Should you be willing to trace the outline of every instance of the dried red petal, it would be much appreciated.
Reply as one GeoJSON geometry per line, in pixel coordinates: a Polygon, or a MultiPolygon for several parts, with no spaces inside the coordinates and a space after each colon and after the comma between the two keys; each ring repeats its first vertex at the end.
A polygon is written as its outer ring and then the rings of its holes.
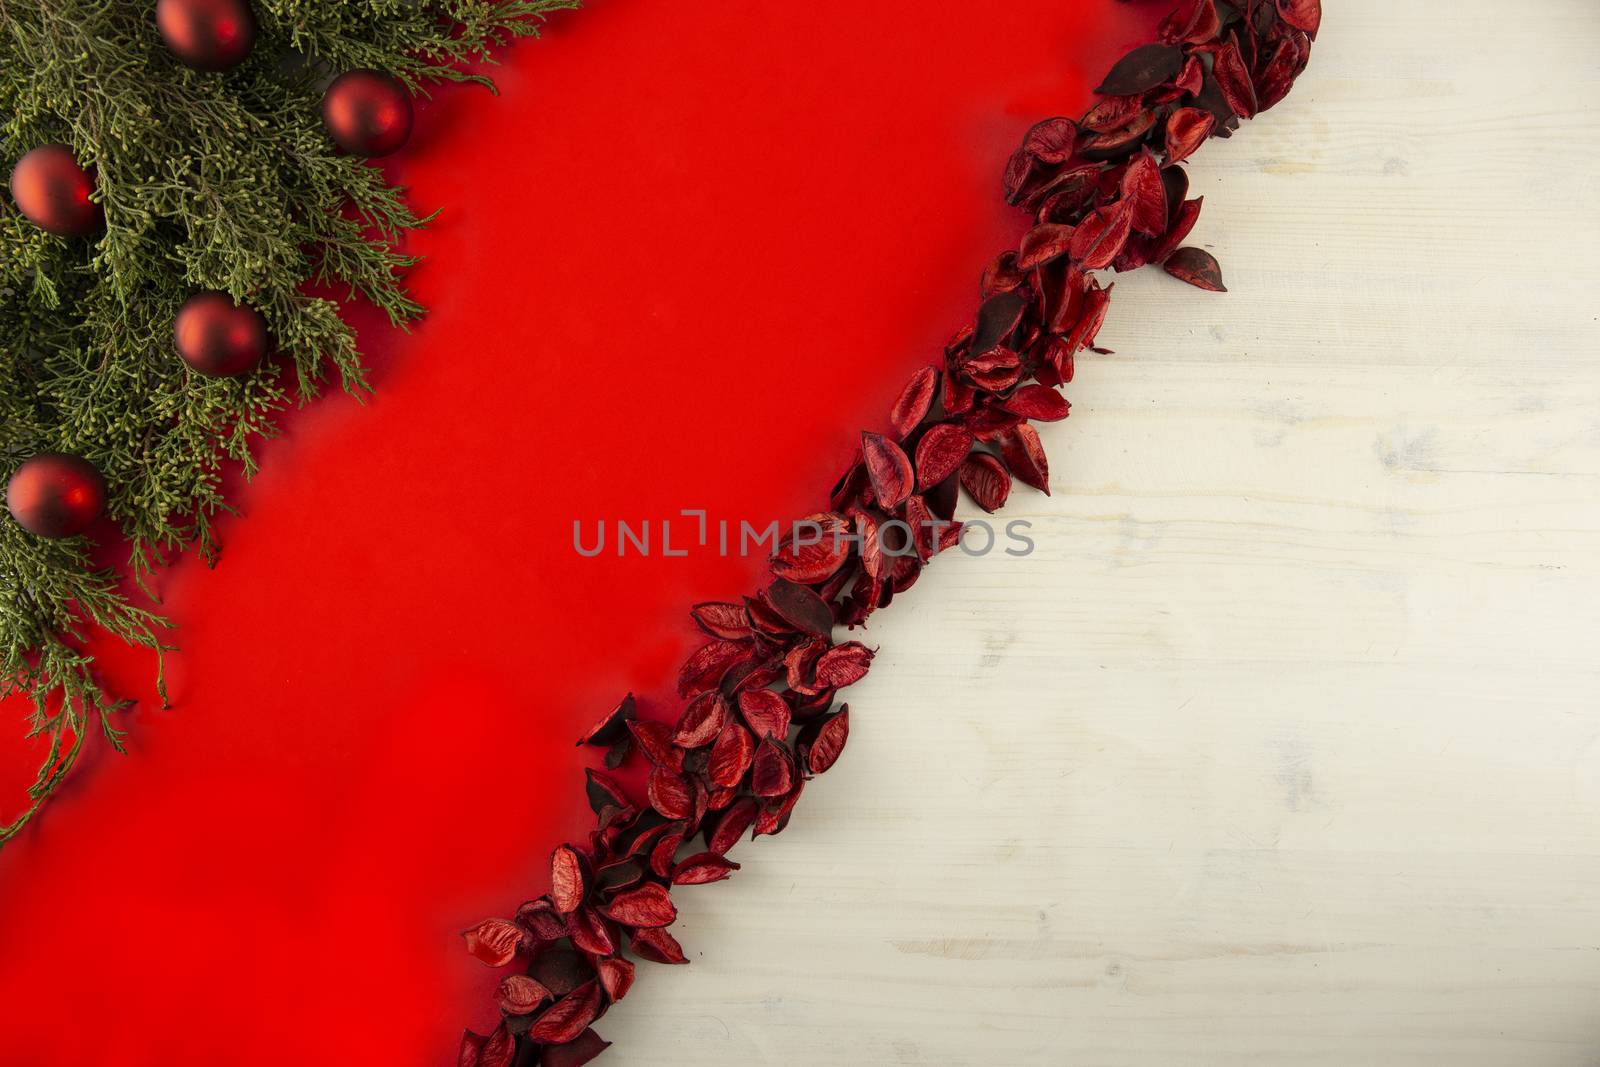
{"type": "Polygon", "coordinates": [[[650,861],[650,869],[659,877],[666,878],[676,861],[676,856],[685,839],[684,832],[675,831],[663,835],[651,850],[650,861]]]}
{"type": "Polygon", "coordinates": [[[1322,16],[1321,0],[1277,0],[1278,12],[1285,22],[1313,36],[1318,32],[1322,16]]]}
{"type": "Polygon", "coordinates": [[[595,977],[593,965],[587,956],[576,950],[565,946],[545,949],[536,956],[529,970],[529,974],[547,988],[556,997],[564,997],[595,977]]]}
{"type": "Polygon", "coordinates": [[[673,739],[674,744],[682,748],[691,749],[711,744],[721,732],[728,720],[729,710],[720,693],[708,692],[702,694],[689,703],[679,720],[673,739]]]}
{"type": "Polygon", "coordinates": [[[467,951],[482,962],[491,967],[503,966],[511,961],[523,946],[523,931],[517,924],[503,919],[489,918],[463,933],[467,951]]]}
{"type": "Polygon", "coordinates": [[[621,893],[601,908],[602,913],[613,920],[629,927],[640,928],[667,926],[676,919],[677,912],[668,892],[663,886],[652,882],[648,882],[621,893]]]}
{"type": "Polygon", "coordinates": [[[552,853],[551,898],[558,912],[565,914],[573,912],[581,905],[586,889],[586,881],[581,858],[571,846],[563,844],[552,853]]]}
{"type": "Polygon", "coordinates": [[[511,975],[504,978],[497,989],[496,1000],[503,1011],[512,1015],[524,1015],[529,1014],[545,1001],[551,998],[551,992],[540,983],[527,975],[511,975]]]}
{"type": "Polygon", "coordinates": [[[1016,479],[1049,496],[1050,491],[1048,481],[1048,461],[1037,431],[1031,425],[1021,424],[1011,433],[1000,438],[1000,447],[1005,464],[1016,479]]]}
{"type": "Polygon", "coordinates": [[[715,640],[701,647],[686,660],[680,670],[678,682],[679,696],[688,697],[717,686],[723,676],[734,664],[749,655],[750,645],[746,642],[715,640]]]}
{"type": "MultiPolygon", "coordinates": [[[[591,768],[586,770],[586,794],[591,808],[597,815],[608,807],[624,808],[628,806],[628,798],[617,783],[607,776],[591,768]]],[[[630,729],[637,727],[638,723],[629,723],[630,729]]]]}
{"type": "Polygon", "coordinates": [[[1017,267],[1022,270],[1031,270],[1067,254],[1072,241],[1075,227],[1059,223],[1040,223],[1023,236],[1017,255],[1017,267]]]}
{"type": "Polygon", "coordinates": [[[477,1067],[510,1067],[515,1053],[515,1040],[503,1021],[500,1026],[486,1039],[480,1050],[476,1061],[477,1067]]]}
{"type": "Polygon", "coordinates": [[[834,623],[832,610],[824,599],[809,587],[781,579],[771,584],[766,591],[766,600],[780,616],[798,631],[826,637],[831,633],[834,623]]]}
{"type": "Polygon", "coordinates": [[[610,1047],[611,1043],[604,1040],[592,1029],[585,1029],[580,1035],[567,1043],[545,1048],[539,1061],[541,1067],[582,1067],[592,1061],[610,1047]]]}
{"type": "Polygon", "coordinates": [[[781,740],[787,738],[792,716],[789,704],[780,693],[769,689],[742,691],[738,699],[741,714],[757,740],[772,736],[781,740]]]}
{"type": "Polygon", "coordinates": [[[1134,49],[1115,64],[1096,92],[1116,96],[1129,96],[1143,93],[1160,85],[1178,73],[1183,63],[1184,54],[1179,48],[1161,44],[1150,44],[1134,49]]]}
{"type": "Polygon", "coordinates": [[[1161,169],[1155,158],[1148,150],[1144,150],[1130,162],[1121,182],[1121,200],[1129,205],[1130,224],[1135,231],[1153,236],[1164,233],[1168,217],[1165,186],[1161,178],[1161,169]]]}
{"type": "Polygon", "coordinates": [[[1229,108],[1242,118],[1252,118],[1257,112],[1257,102],[1253,84],[1236,39],[1231,39],[1216,52],[1213,73],[1218,87],[1229,108]]]}
{"type": "Polygon", "coordinates": [[[1067,118],[1056,117],[1041,121],[1029,129],[1024,137],[1022,149],[1041,162],[1051,164],[1064,163],[1071,157],[1077,131],[1075,124],[1067,118]]]}
{"type": "Polygon", "coordinates": [[[707,774],[713,784],[726,788],[735,788],[742,779],[753,757],[755,743],[749,732],[736,722],[729,720],[713,746],[707,766],[707,774]]]}
{"type": "Polygon", "coordinates": [[[704,852],[683,860],[673,871],[672,880],[675,885],[689,885],[706,884],[723,880],[729,877],[733,871],[740,869],[740,865],[715,852],[704,852]]]}
{"type": "Polygon", "coordinates": [[[566,935],[566,924],[549,899],[542,898],[522,904],[517,913],[516,920],[536,942],[547,942],[556,940],[566,935]]]}
{"type": "Polygon", "coordinates": [[[608,747],[627,737],[626,723],[635,717],[636,706],[633,694],[629,692],[614,709],[598,721],[577,743],[608,747]]]}
{"type": "Polygon", "coordinates": [[[1021,388],[1006,401],[1005,410],[1028,420],[1050,422],[1058,421],[1067,418],[1071,406],[1054,388],[1040,384],[1032,384],[1021,388]]]}
{"type": "Polygon", "coordinates": [[[896,434],[902,438],[908,435],[928,414],[938,387],[939,373],[935,367],[925,366],[915,372],[896,401],[890,413],[890,422],[896,434]]]}
{"type": "Polygon", "coordinates": [[[533,1041],[551,1045],[565,1044],[578,1038],[600,1012],[600,990],[597,982],[590,980],[553,1004],[540,1015],[528,1032],[528,1038],[533,1041]]]}
{"type": "Polygon", "coordinates": [[[978,452],[972,455],[962,466],[960,474],[961,485],[973,499],[984,511],[993,513],[1004,505],[1010,490],[1010,476],[998,459],[987,453],[978,452]]]}
{"type": "Polygon", "coordinates": [[[569,916],[568,932],[574,946],[593,956],[604,956],[613,953],[617,947],[614,937],[601,917],[592,907],[584,906],[569,916]]]}
{"type": "Polygon", "coordinates": [[[915,464],[918,488],[925,490],[941,482],[956,470],[973,445],[973,434],[962,425],[954,423],[940,423],[930,428],[917,445],[915,464]]]}
{"type": "Polygon", "coordinates": [[[1119,202],[1086,217],[1074,233],[1071,256],[1082,270],[1095,270],[1109,267],[1125,245],[1131,233],[1131,212],[1127,204],[1119,202]]]}
{"type": "Polygon", "coordinates": [[[621,1000],[631,987],[635,977],[635,967],[630,961],[616,957],[606,957],[596,961],[596,969],[599,981],[607,997],[613,1002],[621,1000]]]}
{"type": "Polygon", "coordinates": [[[884,436],[865,430],[861,436],[863,457],[876,498],[880,505],[888,509],[897,506],[911,493],[914,482],[911,462],[899,446],[884,436]]]}
{"type": "Polygon", "coordinates": [[[672,728],[661,722],[642,722],[636,721],[629,723],[629,728],[640,749],[653,764],[667,767],[674,771],[681,770],[683,753],[672,744],[672,728]]]}
{"type": "Polygon", "coordinates": [[[794,767],[792,758],[786,745],[770,736],[761,741],[757,748],[751,771],[751,789],[757,796],[773,797],[785,795],[792,788],[794,767]]]}
{"type": "Polygon", "coordinates": [[[652,807],[669,820],[686,819],[693,815],[694,802],[692,789],[686,780],[663,765],[658,764],[653,769],[647,784],[647,795],[652,807]]]}
{"type": "Polygon", "coordinates": [[[1219,265],[1214,256],[1202,249],[1187,246],[1176,251],[1163,265],[1168,274],[1198,288],[1215,292],[1226,292],[1219,265]]]}
{"type": "Polygon", "coordinates": [[[842,516],[830,512],[811,515],[797,523],[795,532],[781,542],[773,558],[772,569],[776,576],[800,584],[813,584],[824,581],[838,571],[850,554],[848,525],[842,516]]]}
{"type": "Polygon", "coordinates": [[[837,646],[827,651],[818,661],[816,667],[816,685],[821,688],[842,688],[852,684],[867,674],[874,653],[860,642],[851,641],[837,646]]]}
{"type": "Polygon", "coordinates": [[[688,962],[677,940],[663,928],[637,929],[630,941],[630,946],[637,955],[645,959],[664,964],[684,964],[688,962]]]}
{"type": "Polygon", "coordinates": [[[1182,243],[1192,230],[1197,220],[1203,205],[1203,197],[1182,202],[1168,230],[1151,254],[1150,258],[1152,262],[1161,262],[1170,256],[1182,243]]]}
{"type": "Polygon", "coordinates": [[[812,774],[822,774],[834,765],[842,752],[847,740],[849,724],[847,705],[840,708],[840,712],[825,721],[807,750],[806,761],[808,769],[812,774]]]}
{"type": "Polygon", "coordinates": [[[707,841],[708,847],[711,851],[720,854],[726,853],[738,842],[753,823],[758,813],[758,805],[753,799],[746,797],[736,801],[725,811],[707,841]]]}
{"type": "Polygon", "coordinates": [[[479,1067],[482,1050],[487,1040],[486,1036],[468,1030],[463,1033],[462,1041],[458,1053],[458,1062],[457,1067],[479,1067]]]}
{"type": "Polygon", "coordinates": [[[1221,22],[1213,0],[1188,0],[1169,15],[1161,25],[1159,32],[1162,40],[1172,44],[1185,43],[1198,44],[1213,40],[1221,31],[1221,22]]]}
{"type": "Polygon", "coordinates": [[[753,631],[748,614],[743,605],[719,602],[703,602],[693,605],[691,613],[697,625],[710,636],[730,640],[738,640],[751,636],[753,631]]]}

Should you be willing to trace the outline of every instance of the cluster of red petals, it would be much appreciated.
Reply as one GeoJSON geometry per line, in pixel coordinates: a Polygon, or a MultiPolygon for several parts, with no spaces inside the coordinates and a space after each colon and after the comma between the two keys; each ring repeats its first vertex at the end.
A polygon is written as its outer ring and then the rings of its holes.
{"type": "Polygon", "coordinates": [[[1199,249],[1181,247],[1200,210],[1180,165],[1200,144],[1281,101],[1305,66],[1321,18],[1320,0],[1181,0],[1153,42],[1119,60],[1099,89],[1100,101],[1077,121],[1057,117],[1032,127],[1005,170],[1005,195],[1036,219],[1017,250],[1004,252],[984,271],[976,319],[948,342],[941,365],[920,368],[891,408],[891,435],[863,433],[860,455],[832,490],[829,510],[810,519],[820,534],[781,545],[772,560],[773,583],[741,603],[696,604],[691,616],[710,639],[683,663],[677,685],[684,706],[675,723],[641,720],[630,695],[579,742],[604,747],[609,770],[637,754],[650,766],[643,797],[634,797],[602,771],[588,772],[588,797],[598,825],[581,844],[560,846],[552,856],[550,894],[523,904],[513,917],[488,919],[465,933],[468,950],[491,967],[518,966],[497,990],[502,1022],[487,1036],[467,1032],[460,1050],[460,1067],[574,1067],[608,1047],[590,1026],[632,986],[635,958],[671,965],[687,962],[669,927],[676,917],[671,888],[724,880],[740,867],[726,856],[741,839],[781,832],[809,780],[833,766],[849,737],[848,707],[835,705],[837,692],[865,675],[874,653],[857,641],[834,642],[835,627],[855,627],[916,581],[924,565],[960,536],[954,517],[961,489],[985,512],[1003,507],[1015,481],[1048,493],[1048,463],[1033,424],[1066,418],[1068,406],[1057,390],[1072,378],[1075,353],[1092,347],[1110,298],[1094,272],[1162,264],[1170,274],[1206,289],[1223,289],[1215,259],[1199,249]],[[912,538],[891,552],[880,548],[891,523],[912,538]]]}

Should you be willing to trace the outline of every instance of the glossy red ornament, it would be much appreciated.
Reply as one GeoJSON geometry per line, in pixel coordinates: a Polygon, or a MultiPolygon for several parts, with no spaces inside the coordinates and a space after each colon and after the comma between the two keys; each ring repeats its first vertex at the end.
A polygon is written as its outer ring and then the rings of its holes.
{"type": "Polygon", "coordinates": [[[346,152],[367,157],[378,157],[394,152],[404,145],[411,133],[413,125],[413,110],[410,97],[404,85],[395,78],[376,70],[354,70],[342,74],[331,83],[326,92],[322,107],[324,124],[335,143],[346,152]]]}
{"type": "Polygon", "coordinates": [[[252,371],[268,353],[271,343],[266,321],[254,308],[236,303],[228,294],[217,291],[203,291],[188,297],[174,318],[174,342],[179,357],[198,373],[213,377],[237,377],[252,371]]]}
{"type": "Polygon", "coordinates": [[[247,0],[158,0],[156,7],[157,28],[165,44],[183,64],[193,69],[214,72],[230,70],[242,63],[252,50],[257,37],[257,21],[247,0]]]}
{"type": "Polygon", "coordinates": [[[30,533],[47,538],[64,538],[80,534],[96,521],[103,512],[106,498],[105,482],[96,468],[86,460],[70,454],[41,453],[26,460],[10,477],[6,491],[6,505],[14,520],[30,533]]]}
{"type": "Polygon", "coordinates": [[[69,148],[61,144],[47,144],[32,149],[21,157],[12,170],[10,184],[12,197],[23,214],[39,227],[53,234],[72,237],[85,236],[98,232],[102,228],[103,216],[100,205],[89,199],[95,187],[93,176],[77,162],[69,148]]]}

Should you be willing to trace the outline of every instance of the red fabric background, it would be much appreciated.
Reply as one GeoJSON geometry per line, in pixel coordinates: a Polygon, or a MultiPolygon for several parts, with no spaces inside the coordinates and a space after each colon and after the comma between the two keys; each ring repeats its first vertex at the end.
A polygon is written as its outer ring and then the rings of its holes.
{"type": "MultiPolygon", "coordinates": [[[[571,520],[663,519],[688,506],[761,523],[818,509],[862,426],[876,425],[903,381],[972,310],[981,265],[1023,225],[997,194],[1002,161],[1032,119],[1080,110],[1096,77],[1163,12],[1108,0],[1023,0],[1003,5],[897,0],[682,5],[609,0],[554,22],[545,40],[517,47],[498,77],[504,96],[449,89],[422,113],[417,137],[395,166],[419,204],[445,213],[413,246],[429,259],[413,279],[433,315],[411,336],[365,329],[381,391],[365,408],[336,397],[290,417],[288,436],[263,448],[265,472],[242,496],[245,520],[225,523],[226,555],[215,572],[186,560],[164,579],[183,652],[171,660],[173,710],[151,701],[151,658],[107,645],[98,649],[118,691],[145,698],[131,717],[130,757],[96,756],[45,819],[0,855],[0,1063],[17,1067],[325,1063],[445,1064],[463,1022],[483,1022],[492,975],[462,954],[455,931],[542,891],[549,847],[587,822],[575,734],[628,689],[654,694],[693,641],[686,605],[742,592],[756,580],[759,560],[578,558],[571,549],[571,520]]],[[[0,796],[18,797],[39,750],[0,738],[0,796]]]]}

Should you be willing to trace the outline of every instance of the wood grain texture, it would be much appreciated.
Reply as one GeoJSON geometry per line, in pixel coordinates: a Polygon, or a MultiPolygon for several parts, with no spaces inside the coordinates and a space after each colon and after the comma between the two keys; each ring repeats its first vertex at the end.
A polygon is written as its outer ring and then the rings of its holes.
{"type": "Polygon", "coordinates": [[[651,968],[603,1027],[621,1064],[1459,1065],[1594,1067],[1600,1058],[1600,274],[1591,246],[1600,228],[1600,9],[1590,0],[1333,0],[1311,72],[1288,102],[1195,163],[1195,185],[1208,199],[1196,239],[1220,255],[1232,295],[1211,297],[1157,276],[1120,280],[1104,342],[1120,353],[1082,366],[1070,421],[1049,430],[1054,495],[1019,495],[1010,516],[1031,519],[1039,549],[1028,559],[949,557],[870,631],[878,665],[855,691],[852,745],[783,837],[742,850],[748,866],[728,885],[686,891],[680,928],[694,965],[668,974],[651,968]]]}

